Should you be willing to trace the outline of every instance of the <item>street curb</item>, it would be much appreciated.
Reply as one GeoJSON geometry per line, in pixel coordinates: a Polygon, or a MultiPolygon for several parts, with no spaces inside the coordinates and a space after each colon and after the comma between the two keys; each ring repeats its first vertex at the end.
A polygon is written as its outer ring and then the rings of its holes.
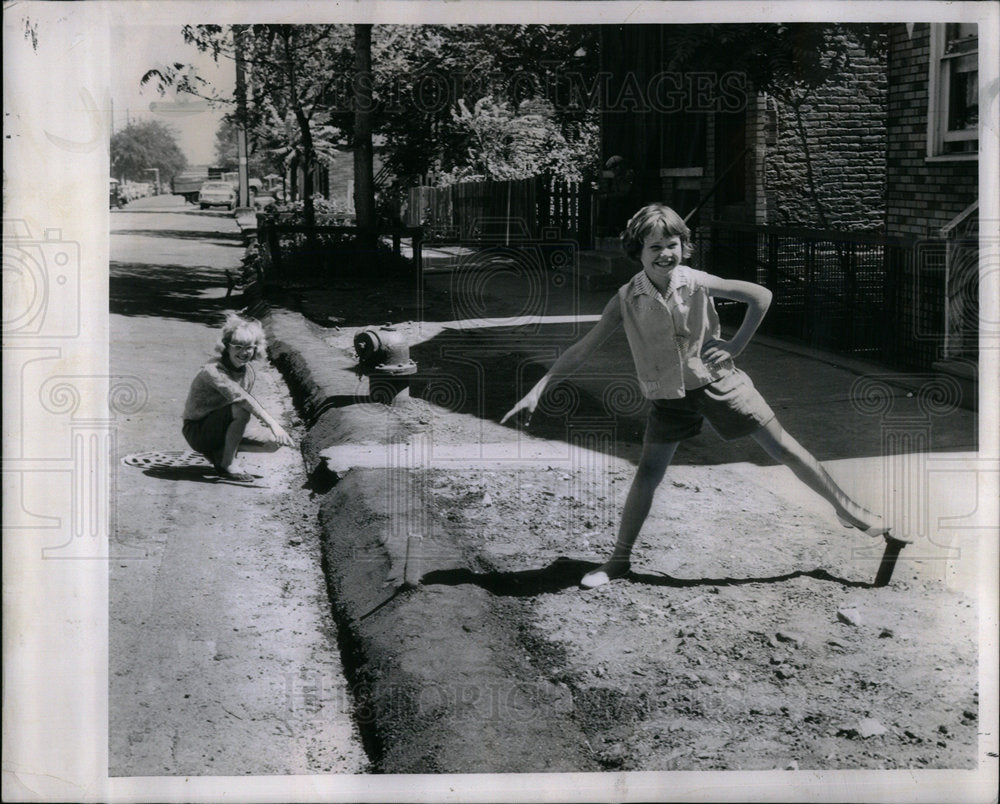
{"type": "Polygon", "coordinates": [[[291,381],[293,391],[309,422],[313,423],[325,410],[361,401],[368,395],[367,383],[356,373],[356,361],[327,344],[316,331],[317,327],[309,322],[300,314],[285,310],[269,308],[264,316],[264,323],[268,336],[270,356],[291,381]]]}

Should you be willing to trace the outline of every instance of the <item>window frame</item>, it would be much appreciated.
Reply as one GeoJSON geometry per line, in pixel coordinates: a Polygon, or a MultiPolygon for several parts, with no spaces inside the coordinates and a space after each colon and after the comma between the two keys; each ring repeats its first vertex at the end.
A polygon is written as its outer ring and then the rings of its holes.
{"type": "Polygon", "coordinates": [[[978,29],[975,50],[945,54],[947,43],[947,26],[952,23],[931,23],[930,27],[929,58],[927,152],[926,161],[969,161],[978,159],[980,133],[978,125],[975,130],[952,132],[947,130],[948,120],[950,81],[950,64],[961,56],[977,55],[977,82],[978,78],[978,29]],[[971,140],[976,142],[976,150],[963,152],[949,152],[944,149],[947,142],[962,142],[971,140]]]}

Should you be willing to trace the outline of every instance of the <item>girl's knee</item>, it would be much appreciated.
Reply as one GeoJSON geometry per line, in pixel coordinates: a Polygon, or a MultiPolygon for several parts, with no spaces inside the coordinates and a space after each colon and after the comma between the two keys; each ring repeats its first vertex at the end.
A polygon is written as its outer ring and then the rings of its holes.
{"type": "Polygon", "coordinates": [[[244,424],[248,422],[251,416],[251,412],[249,406],[242,402],[236,402],[231,405],[231,411],[234,421],[240,422],[244,424]]]}

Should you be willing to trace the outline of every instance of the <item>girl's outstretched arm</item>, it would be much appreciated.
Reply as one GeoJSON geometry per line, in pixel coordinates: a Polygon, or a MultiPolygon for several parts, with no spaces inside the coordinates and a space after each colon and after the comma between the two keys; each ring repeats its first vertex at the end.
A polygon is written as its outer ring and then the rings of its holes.
{"type": "Polygon", "coordinates": [[[294,447],[294,442],[292,438],[255,398],[248,391],[243,391],[243,398],[239,404],[242,404],[266,426],[271,430],[276,443],[282,446],[294,447]]]}
{"type": "Polygon", "coordinates": [[[772,298],[772,292],[764,286],[746,281],[725,279],[709,275],[704,285],[712,297],[723,298],[745,303],[747,307],[742,323],[733,337],[729,340],[710,340],[705,343],[702,352],[702,358],[706,364],[714,365],[738,356],[744,351],[761,323],[770,305],[772,298]]]}
{"type": "Polygon", "coordinates": [[[529,415],[534,411],[547,385],[554,380],[560,380],[574,373],[622,322],[620,302],[616,293],[606,305],[597,324],[581,338],[561,354],[548,371],[535,385],[501,420],[501,425],[521,410],[527,410],[529,415]]]}

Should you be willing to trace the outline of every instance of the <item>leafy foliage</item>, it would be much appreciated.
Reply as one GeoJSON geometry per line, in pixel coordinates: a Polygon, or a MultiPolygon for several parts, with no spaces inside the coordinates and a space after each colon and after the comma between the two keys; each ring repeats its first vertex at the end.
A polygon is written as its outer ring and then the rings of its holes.
{"type": "MultiPolygon", "coordinates": [[[[226,27],[215,25],[188,25],[183,28],[184,39],[218,60],[236,58],[235,36],[240,36],[246,77],[246,123],[251,151],[268,150],[273,160],[287,169],[301,167],[306,177],[303,194],[308,207],[312,196],[311,169],[344,144],[340,131],[329,124],[330,117],[323,100],[335,82],[348,69],[343,60],[346,26],[320,25],[258,25],[226,27]]],[[[198,76],[188,65],[176,63],[164,69],[150,70],[143,76],[142,83],[155,82],[162,92],[168,86],[230,108],[229,120],[235,123],[236,99],[221,93],[198,76]]]]}
{"type": "Polygon", "coordinates": [[[666,66],[667,70],[706,70],[720,73],[734,71],[746,74],[755,89],[773,94],[790,103],[801,102],[818,86],[842,80],[852,69],[852,59],[858,55],[883,56],[887,46],[883,24],[808,23],[722,23],[672,27],[670,32],[671,56],[666,66]]]}
{"type": "MultiPolygon", "coordinates": [[[[561,87],[569,75],[593,76],[598,68],[595,28],[588,26],[523,25],[382,25],[373,27],[373,122],[390,172],[405,180],[432,172],[449,176],[472,175],[488,164],[490,175],[523,174],[526,154],[537,153],[539,141],[547,143],[551,157],[537,169],[552,169],[569,179],[595,166],[598,155],[594,111],[561,102],[561,87]],[[490,142],[489,131],[481,126],[492,114],[506,121],[498,143],[490,142]],[[526,146],[510,148],[509,138],[527,137],[526,146]]],[[[338,150],[352,145],[354,135],[353,32],[349,25],[252,25],[241,28],[247,79],[247,124],[254,150],[268,150],[287,167],[312,165],[333,158],[338,150]]],[[[147,72],[142,83],[153,82],[233,108],[233,98],[221,95],[187,65],[178,63],[147,72]]],[[[233,30],[215,24],[184,27],[184,38],[217,60],[235,58],[233,30]]]]}
{"type": "Polygon", "coordinates": [[[589,81],[598,69],[595,28],[587,26],[521,25],[431,26],[392,26],[376,26],[374,52],[377,130],[386,138],[386,164],[404,184],[415,176],[438,174],[442,183],[479,175],[493,177],[530,175],[552,169],[564,178],[574,178],[595,168],[598,158],[595,111],[563,102],[565,80],[576,75],[589,81]]]}
{"type": "Polygon", "coordinates": [[[177,144],[173,131],[161,121],[152,120],[133,123],[113,135],[110,145],[111,171],[114,176],[132,181],[149,181],[152,176],[148,168],[158,168],[161,182],[167,182],[187,165],[187,160],[177,144]]]}
{"type": "MultiPolygon", "coordinates": [[[[215,159],[217,165],[238,165],[237,127],[233,116],[227,115],[221,121],[215,135],[215,159]]],[[[250,176],[262,177],[282,170],[282,162],[271,153],[262,147],[258,138],[248,136],[248,171],[250,176]]]]}
{"type": "Polygon", "coordinates": [[[587,120],[577,128],[577,136],[569,140],[556,120],[553,104],[546,99],[534,98],[524,100],[514,109],[509,101],[498,101],[490,94],[476,101],[471,111],[462,98],[451,113],[457,131],[466,135],[466,159],[439,177],[442,184],[463,181],[521,179],[545,173],[551,173],[561,178],[578,181],[583,178],[581,167],[587,163],[598,142],[597,120],[587,120]]]}

